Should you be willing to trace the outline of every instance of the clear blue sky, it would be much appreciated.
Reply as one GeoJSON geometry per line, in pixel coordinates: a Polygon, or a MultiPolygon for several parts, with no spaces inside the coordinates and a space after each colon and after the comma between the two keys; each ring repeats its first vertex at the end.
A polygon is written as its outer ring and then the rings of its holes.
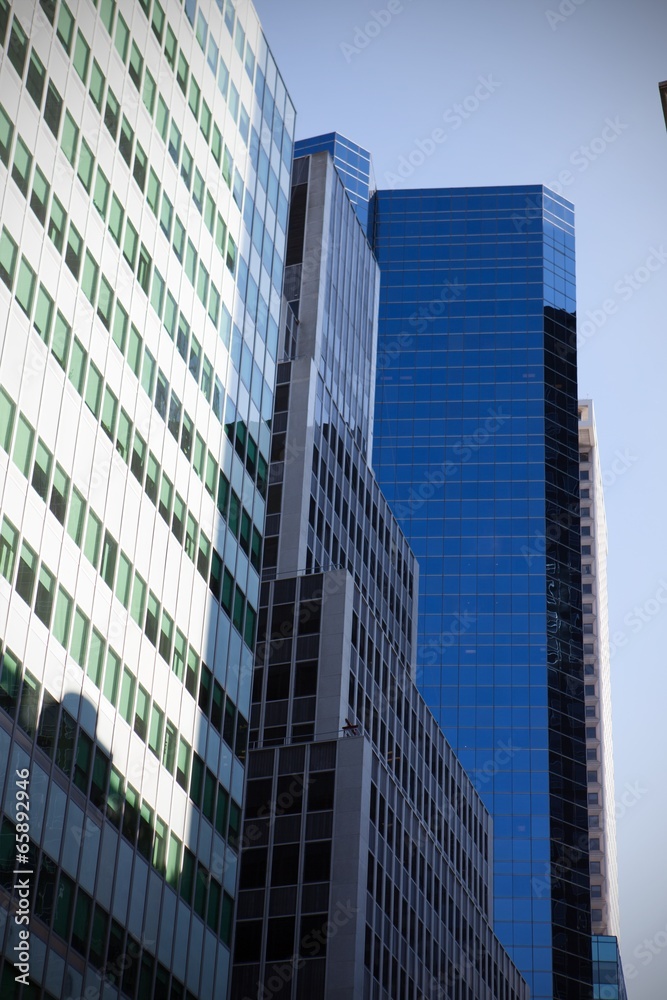
{"type": "Polygon", "coordinates": [[[622,946],[630,1000],[654,1000],[665,995],[667,976],[667,779],[667,543],[664,528],[667,487],[667,135],[658,94],[658,82],[667,78],[667,3],[663,0],[399,0],[316,2],[312,0],[257,0],[256,6],[297,111],[297,138],[337,130],[372,151],[377,187],[392,187],[399,167],[439,128],[439,140],[401,186],[420,187],[541,183],[554,187],[575,204],[577,227],[577,279],[580,334],[580,395],[594,398],[606,488],[609,546],[610,632],[619,638],[612,662],[622,946]]]}

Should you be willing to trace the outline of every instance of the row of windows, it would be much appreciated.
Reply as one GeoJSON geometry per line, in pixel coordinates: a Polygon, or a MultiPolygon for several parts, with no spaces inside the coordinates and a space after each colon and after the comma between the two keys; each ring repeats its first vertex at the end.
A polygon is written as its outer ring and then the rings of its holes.
{"type": "MultiPolygon", "coordinates": [[[[222,887],[196,859],[140,795],[111,763],[109,758],[77,724],[64,708],[59,712],[59,704],[45,691],[40,713],[41,685],[22,665],[10,650],[4,650],[0,679],[0,705],[40,747],[122,834],[128,841],[166,880],[210,927],[229,945],[229,927],[220,927],[220,906],[222,887]],[[193,903],[194,873],[202,884],[193,903]],[[207,884],[210,890],[209,909],[205,906],[207,884]]],[[[221,835],[237,850],[240,830],[240,809],[198,755],[193,754],[189,796],[221,835]]],[[[176,770],[177,783],[187,790],[189,753],[185,755],[182,748],[187,745],[181,739],[176,770]]],[[[176,759],[176,733],[165,730],[163,755],[173,775],[176,759]]],[[[150,740],[154,740],[155,726],[151,719],[150,740]]],[[[159,735],[155,735],[159,755],[159,735]]]]}
{"type": "MultiPolygon", "coordinates": [[[[18,557],[18,531],[4,517],[0,535],[0,573],[11,585],[14,581],[14,566],[18,563],[15,584],[16,593],[34,610],[36,615],[113,706],[173,777],[176,766],[176,780],[213,825],[217,782],[183,737],[178,737],[177,728],[150,696],[127,665],[122,665],[121,659],[73,600],[61,585],[56,588],[55,576],[43,562],[39,567],[37,555],[24,540],[18,557]]],[[[191,650],[188,663],[190,693],[195,697],[199,678],[198,705],[229,746],[242,760],[245,756],[247,739],[246,721],[208,669],[191,650]]],[[[182,673],[185,668],[185,640],[181,633],[177,633],[174,661],[182,673]]],[[[220,785],[218,800],[223,796],[225,804],[219,818],[221,836],[226,834],[227,794],[220,785]]],[[[164,619],[160,642],[164,643],[164,619]]]]}
{"type": "MultiPolygon", "coordinates": [[[[171,517],[172,532],[181,544],[187,519],[186,550],[193,560],[196,544],[197,524],[152,453],[138,430],[134,430],[131,421],[76,336],[72,343],[68,377],[106,433],[145,491],[168,525],[171,517]]],[[[194,459],[193,466],[229,527],[258,572],[261,558],[261,535],[253,525],[251,518],[210,453],[205,466],[203,440],[197,432],[193,449],[194,424],[185,411],[181,428],[181,405],[173,391],[167,418],[168,386],[160,371],[154,388],[155,363],[146,348],[142,373],[142,384],[151,397],[155,390],[155,406],[177,442],[180,434],[181,449],[189,460],[194,459]]],[[[51,350],[63,369],[67,369],[71,330],[59,311],[53,323],[54,302],[40,283],[36,301],[33,325],[48,345],[52,324],[54,328],[51,350]]],[[[200,536],[200,555],[197,561],[201,574],[207,577],[210,562],[209,588],[220,602],[223,579],[231,576],[221,556],[202,532],[200,536]]],[[[23,256],[17,278],[16,299],[30,319],[35,298],[36,276],[23,256]]],[[[0,239],[0,275],[12,290],[19,250],[4,227],[0,239]]],[[[132,325],[128,349],[128,360],[138,375],[142,340],[132,325]]],[[[243,629],[243,607],[246,597],[241,593],[241,633],[254,641],[255,611],[247,604],[246,623],[243,629]]],[[[7,412],[7,421],[13,414],[13,402],[3,393],[1,404],[7,412]]],[[[35,431],[26,422],[31,451],[24,464],[30,465],[35,431]]],[[[245,463],[252,453],[249,440],[245,463]]],[[[11,435],[11,425],[6,423],[7,437],[11,435]]],[[[265,473],[258,463],[257,477],[265,473]]],[[[234,623],[238,629],[238,613],[234,612],[234,623]]],[[[237,427],[237,441],[243,436],[237,427]]]]}
{"type": "MultiPolygon", "coordinates": [[[[116,20],[115,47],[123,63],[127,65],[129,77],[139,92],[151,117],[158,111],[156,123],[163,141],[167,143],[169,116],[168,104],[158,92],[156,83],[147,68],[144,73],[143,57],[135,41],[131,41],[129,29],[121,13],[116,20]]],[[[78,29],[73,57],[74,67],[100,113],[104,112],[104,122],[116,141],[118,131],[120,106],[112,90],[108,88],[106,105],[104,101],[105,79],[95,59],[90,66],[90,45],[78,29]]],[[[224,145],[224,159],[222,136],[218,127],[212,121],[212,114],[204,102],[200,127],[212,150],[227,186],[231,187],[233,160],[228,147],[224,145]],[[214,138],[211,144],[211,130],[214,138]]],[[[57,35],[70,58],[74,39],[74,19],[63,0],[61,4],[57,35]],[[68,28],[61,32],[60,25],[64,18],[68,28]]],[[[127,119],[123,116],[119,146],[124,159],[131,166],[134,135],[127,119]]],[[[143,193],[145,183],[146,155],[138,142],[135,158],[134,175],[143,193]]],[[[165,57],[173,70],[176,66],[177,40],[171,26],[166,27],[165,57]]],[[[156,4],[152,29],[161,43],[166,19],[160,5],[156,4]]],[[[177,80],[185,96],[189,69],[182,52],[178,60],[177,80]]],[[[192,156],[185,146],[183,178],[190,192],[192,184],[192,156]]],[[[193,198],[201,214],[204,188],[203,179],[198,171],[193,198]]],[[[238,170],[234,170],[234,194],[239,206],[243,196],[243,182],[238,170]]],[[[199,89],[193,79],[194,85],[190,92],[191,109],[198,105],[199,89]]],[[[113,14],[106,25],[108,32],[113,33],[113,14]]],[[[172,121],[172,132],[176,127],[172,121]]]]}
{"type": "MultiPolygon", "coordinates": [[[[108,531],[104,532],[102,523],[90,506],[86,514],[86,502],[75,486],[70,493],[70,479],[57,462],[49,500],[48,493],[53,456],[39,438],[30,477],[35,433],[22,414],[18,419],[13,454],[14,461],[36,491],[78,546],[83,546],[84,553],[102,579],[130,614],[193,697],[197,699],[197,682],[199,678],[199,706],[228,744],[242,758],[245,753],[247,723],[239,712],[235,742],[234,737],[236,709],[229,696],[225,703],[223,731],[223,709],[224,691],[204,663],[199,677],[199,658],[191,646],[188,658],[188,672],[185,676],[185,638],[169,615],[152,592],[108,531]]],[[[0,572],[11,582],[18,545],[18,532],[5,517],[0,536],[0,572]]],[[[223,607],[239,630],[243,623],[244,597],[228,570],[224,570],[223,607]]],[[[55,591],[55,579],[43,565],[35,610],[41,621],[50,629],[55,591]]],[[[24,599],[30,604],[36,575],[36,554],[24,541],[21,559],[26,571],[21,578],[25,589],[24,599]]],[[[9,452],[14,420],[14,409],[4,391],[0,389],[0,415],[7,420],[5,437],[0,443],[9,452]]],[[[197,525],[189,514],[185,550],[195,562],[197,525]]],[[[206,580],[209,544],[203,534],[200,538],[197,568],[206,580]]],[[[77,650],[87,642],[88,621],[81,613],[83,634],[78,642],[72,641],[77,650]]],[[[99,688],[102,660],[98,659],[89,674],[99,688]]],[[[113,683],[104,693],[116,705],[117,683],[113,683]]],[[[254,628],[254,617],[251,607],[246,607],[246,629],[254,628]]],[[[71,607],[71,601],[63,591],[63,608],[71,607]]],[[[79,654],[75,659],[83,667],[79,654]]]]}
{"type": "MultiPolygon", "coordinates": [[[[30,839],[28,858],[37,877],[31,881],[30,912],[65,941],[91,965],[102,972],[108,983],[129,997],[140,997],[156,995],[173,1000],[196,1000],[175,976],[170,979],[169,970],[141,947],[140,943],[80,886],[71,878],[43,851],[40,856],[37,844],[30,839]],[[157,992],[153,993],[153,978],[157,992]]],[[[0,883],[10,894],[15,880],[12,871],[17,832],[14,823],[5,816],[0,825],[0,883]]],[[[18,996],[12,967],[12,977],[5,994],[5,974],[2,979],[3,996],[18,996]]],[[[23,998],[41,996],[38,985],[31,985],[29,989],[24,988],[23,998]]],[[[231,903],[225,893],[223,904],[225,921],[231,922],[231,903]]],[[[45,999],[52,995],[45,991],[45,999]]]]}
{"type": "MultiPolygon", "coordinates": [[[[176,301],[158,270],[153,270],[153,262],[130,219],[126,219],[121,200],[113,193],[102,169],[98,165],[92,201],[132,271],[173,341],[177,326],[189,332],[188,324],[178,312],[176,301]]],[[[229,348],[231,318],[221,301],[221,295],[189,240],[185,249],[185,228],[177,214],[174,223],[173,249],[214,326],[229,348]]],[[[83,239],[71,221],[65,247],[66,212],[54,193],[47,233],[60,253],[65,252],[65,260],[78,281],[84,254],[83,239]]],[[[61,148],[73,168],[78,164],[77,176],[89,194],[93,188],[94,155],[83,137],[79,147],[79,129],[70,113],[66,109],[62,127],[61,148]]],[[[111,284],[102,274],[98,289],[99,266],[87,250],[83,277],[87,295],[107,329],[111,329],[114,298],[111,284]]],[[[230,272],[235,273],[237,255],[236,246],[220,214],[216,217],[214,201],[210,196],[206,203],[205,221],[224,259],[230,272]]],[[[28,198],[33,157],[18,134],[11,175],[24,196],[28,198]]],[[[205,355],[200,388],[221,423],[224,394],[220,380],[216,377],[212,404],[213,366],[205,355]]],[[[36,164],[30,204],[41,224],[46,225],[50,187],[42,172],[36,164]]],[[[57,137],[62,116],[62,100],[50,83],[44,111],[45,119],[57,137]],[[46,113],[51,104],[55,110],[50,117],[46,113]]],[[[14,126],[5,111],[0,105],[0,158],[8,168],[14,126]]],[[[169,240],[174,214],[171,203],[164,192],[159,216],[161,227],[169,240]]],[[[147,201],[157,219],[161,185],[151,167],[147,201]]],[[[133,176],[144,193],[148,160],[142,151],[135,156],[133,176]]],[[[240,370],[246,388],[251,389],[250,376],[240,370]]],[[[252,395],[261,394],[261,381],[252,395]]]]}
{"type": "MultiPolygon", "coordinates": [[[[185,257],[187,274],[215,325],[220,311],[220,297],[201,261],[197,274],[197,255],[189,239],[185,257]]],[[[120,248],[124,213],[120,200],[114,195],[109,199],[109,183],[99,167],[93,201],[104,218],[109,214],[108,226],[120,248]]],[[[162,277],[154,274],[152,302],[161,319],[163,307],[165,328],[173,341],[177,320],[175,300],[165,288],[162,277]]],[[[251,312],[258,315],[260,332],[266,337],[268,311],[262,298],[258,296],[256,284],[243,268],[243,296],[249,290],[251,312]]],[[[260,409],[262,385],[259,371],[254,372],[251,366],[239,365],[241,348],[239,343],[238,350],[232,350],[232,358],[256,404],[260,409]]],[[[44,110],[45,119],[57,138],[62,112],[62,99],[50,82],[44,110]]],[[[45,225],[49,186],[37,167],[31,204],[40,221],[45,225]]],[[[26,86],[40,107],[44,87],[44,69],[33,51],[26,86]],[[30,85],[33,64],[41,66],[37,73],[41,81],[36,89],[30,85]]],[[[60,252],[64,242],[65,211],[54,196],[48,232],[60,252]]],[[[224,256],[226,227],[219,213],[215,223],[213,198],[206,198],[205,221],[211,233],[215,229],[216,244],[224,256]]],[[[32,158],[20,139],[20,154],[12,175],[26,197],[32,158]]],[[[70,115],[66,112],[62,143],[65,154],[74,166],[79,130],[70,115]]],[[[87,190],[91,190],[94,160],[90,149],[82,138],[78,175],[87,190]]],[[[77,277],[80,266],[82,249],[80,234],[71,228],[65,257],[77,277]]],[[[0,157],[8,165],[13,128],[4,110],[0,115],[0,157]]],[[[134,271],[138,239],[136,230],[128,219],[123,247],[125,258],[134,271]]],[[[137,277],[148,296],[151,261],[144,245],[138,257],[137,277]]],[[[148,196],[149,205],[157,218],[160,183],[151,167],[148,196]]],[[[143,193],[146,177],[147,160],[142,150],[135,158],[133,174],[143,193]]],[[[173,249],[182,263],[184,255],[185,229],[176,215],[173,249]]],[[[170,230],[173,211],[170,201],[163,196],[160,217],[162,228],[170,230]]],[[[104,305],[98,312],[103,320],[113,305],[109,282],[102,285],[104,305]]],[[[230,235],[226,243],[226,262],[232,273],[236,266],[236,247],[230,235]]],[[[223,305],[221,335],[228,347],[230,318],[223,305]]],[[[213,407],[221,421],[222,395],[217,401],[214,393],[213,407]]],[[[111,123],[117,119],[117,103],[110,105],[107,101],[111,123]]],[[[269,258],[276,253],[267,237],[264,248],[269,258]]],[[[210,387],[206,384],[202,372],[202,390],[210,403],[210,387]]],[[[253,231],[254,243],[261,242],[262,226],[253,231]]],[[[273,284],[280,284],[278,265],[273,284]]],[[[115,139],[117,131],[117,126],[111,129],[115,139]]],[[[268,258],[265,262],[270,271],[271,263],[268,258]]],[[[126,157],[129,166],[132,159],[126,157]]]]}
{"type": "MultiPolygon", "coordinates": [[[[31,868],[38,876],[33,882],[31,913],[62,939],[95,968],[101,969],[107,966],[115,971],[117,986],[129,997],[141,996],[169,996],[169,971],[145,951],[142,956],[140,946],[106,910],[56,864],[45,851],[40,852],[34,840],[30,839],[28,858],[31,868]],[[166,992],[153,993],[153,981],[157,965],[158,973],[156,988],[163,986],[166,992]],[[125,957],[126,949],[133,952],[134,961],[125,957]]],[[[231,938],[232,900],[212,878],[207,892],[207,874],[201,865],[191,870],[183,868],[181,881],[190,881],[190,903],[199,914],[228,946],[231,938]]],[[[15,824],[4,816],[0,830],[0,876],[7,891],[11,892],[13,887],[12,860],[17,834],[15,824]]],[[[184,996],[182,985],[174,976],[171,996],[184,996]]]]}

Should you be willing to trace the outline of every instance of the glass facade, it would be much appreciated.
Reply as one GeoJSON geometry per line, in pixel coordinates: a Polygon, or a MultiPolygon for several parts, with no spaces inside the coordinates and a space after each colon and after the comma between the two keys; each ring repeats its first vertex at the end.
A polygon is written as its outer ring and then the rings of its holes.
{"type": "Polygon", "coordinates": [[[470,998],[481,1000],[525,1000],[528,988],[490,927],[492,889],[490,818],[414,683],[417,566],[368,463],[369,416],[354,401],[373,400],[373,361],[377,327],[377,265],[330,156],[320,152],[294,160],[286,276],[290,304],[283,309],[284,360],[279,364],[273,424],[266,542],[254,676],[232,988],[232,1000],[273,996],[282,1000],[470,998]]]}
{"type": "Polygon", "coordinates": [[[332,157],[337,170],[364,230],[367,228],[369,215],[368,206],[370,195],[375,188],[370,155],[367,150],[336,132],[296,141],[294,151],[295,158],[302,157],[323,151],[328,152],[332,157]]]}
{"type": "Polygon", "coordinates": [[[594,935],[592,939],[593,971],[593,994],[594,1000],[627,1000],[627,995],[617,938],[613,936],[594,935]]]}
{"type": "Polygon", "coordinates": [[[4,998],[110,995],[179,998],[224,996],[227,990],[249,713],[252,657],[256,635],[295,115],[253,7],[215,0],[100,0],[70,4],[65,0],[0,1],[0,524],[0,994],[4,998]],[[16,984],[14,964],[18,925],[6,917],[17,898],[12,857],[17,834],[14,772],[25,768],[30,786],[31,940],[30,982],[16,984]]]}
{"type": "Polygon", "coordinates": [[[541,187],[378,192],[372,200],[372,242],[381,271],[374,461],[378,479],[420,564],[418,683],[423,694],[494,817],[494,929],[529,983],[533,998],[586,998],[591,996],[590,921],[579,534],[574,232],[571,205],[541,187]]]}

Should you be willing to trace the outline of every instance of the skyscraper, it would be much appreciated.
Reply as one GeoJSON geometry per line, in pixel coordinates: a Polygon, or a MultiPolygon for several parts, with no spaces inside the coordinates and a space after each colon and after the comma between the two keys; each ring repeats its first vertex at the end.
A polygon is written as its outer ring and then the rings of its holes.
{"type": "Polygon", "coordinates": [[[614,782],[611,701],[610,648],[608,626],[607,580],[607,532],[602,475],[593,403],[591,399],[579,400],[580,496],[582,571],[582,593],[588,806],[591,887],[591,911],[593,938],[593,980],[603,997],[624,998],[624,982],[618,941],[619,923],[616,841],[616,806],[614,782]]]}
{"type": "Polygon", "coordinates": [[[607,589],[607,532],[602,477],[592,399],[579,401],[579,420],[581,531],[586,735],[586,755],[591,862],[591,905],[593,934],[618,936],[619,930],[617,858],[611,703],[611,687],[607,589]]]}
{"type": "Polygon", "coordinates": [[[167,998],[226,996],[254,639],[256,626],[294,123],[294,111],[251,4],[170,0],[29,0],[13,4],[0,0],[0,644],[0,791],[1,799],[0,992],[5,997],[79,997],[93,995],[167,998]],[[12,914],[26,895],[16,881],[17,835],[28,847],[30,923],[28,986],[14,980],[19,927],[12,914]],[[17,813],[17,771],[30,786],[29,833],[17,813]]]}
{"type": "Polygon", "coordinates": [[[330,154],[319,152],[294,161],[283,315],[284,361],[279,364],[272,433],[265,550],[253,690],[232,989],[233,1000],[347,1000],[353,998],[519,1000],[527,995],[525,985],[491,930],[490,817],[413,683],[417,570],[414,558],[369,468],[377,323],[378,267],[330,154]]]}
{"type": "Polygon", "coordinates": [[[533,998],[583,998],[591,996],[591,955],[580,562],[573,216],[571,205],[540,186],[531,187],[377,192],[372,203],[372,242],[381,270],[378,382],[373,462],[379,480],[420,564],[418,683],[424,696],[494,817],[494,929],[529,983],[533,998]],[[502,742],[516,751],[489,776],[483,768],[502,742]]]}

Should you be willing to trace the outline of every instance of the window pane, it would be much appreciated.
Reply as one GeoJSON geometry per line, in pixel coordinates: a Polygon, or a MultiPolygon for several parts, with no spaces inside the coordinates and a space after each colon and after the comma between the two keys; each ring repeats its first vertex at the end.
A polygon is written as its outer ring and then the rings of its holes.
{"type": "Polygon", "coordinates": [[[31,314],[35,289],[36,280],[35,273],[24,258],[22,256],[19,270],[16,291],[16,298],[19,304],[29,318],[31,314]]]}
{"type": "Polygon", "coordinates": [[[77,608],[74,615],[70,653],[79,666],[85,667],[87,651],[89,630],[89,619],[77,608]]]}
{"type": "Polygon", "coordinates": [[[77,31],[77,38],[75,46],[73,61],[74,67],[76,71],[85,85],[87,80],[88,66],[89,63],[90,49],[80,31],[77,31]]]}
{"type": "Polygon", "coordinates": [[[18,532],[6,518],[3,518],[0,534],[0,574],[11,583],[13,575],[18,538],[18,532]]]}
{"type": "Polygon", "coordinates": [[[120,555],[118,573],[116,583],[116,596],[127,610],[129,599],[132,569],[129,559],[121,551],[120,555]]]}
{"type": "Polygon", "coordinates": [[[40,284],[38,292],[33,324],[38,334],[48,347],[50,340],[54,306],[53,301],[44,288],[44,286],[40,284]]]}
{"type": "Polygon", "coordinates": [[[37,594],[35,598],[35,613],[39,619],[49,628],[51,624],[51,613],[53,609],[53,602],[55,595],[56,580],[53,574],[49,572],[46,566],[42,566],[39,572],[39,578],[37,582],[37,594]]]}
{"type": "Polygon", "coordinates": [[[73,488],[68,521],[67,528],[68,533],[77,545],[81,544],[86,505],[83,498],[76,488],[73,488]]]}
{"type": "Polygon", "coordinates": [[[69,635],[71,624],[73,605],[73,601],[63,589],[59,586],[54,619],[52,627],[52,632],[57,641],[65,647],[68,645],[69,635]]]}
{"type": "Polygon", "coordinates": [[[32,209],[42,225],[46,224],[47,208],[50,188],[42,171],[36,166],[33,180],[33,184],[30,203],[32,209]]]}
{"type": "Polygon", "coordinates": [[[86,404],[96,418],[99,417],[103,383],[101,374],[93,363],[91,362],[89,369],[86,390],[85,400],[86,404]]]}
{"type": "Polygon", "coordinates": [[[49,487],[50,476],[52,461],[52,455],[40,439],[37,446],[32,478],[32,485],[42,500],[46,501],[49,487]]]}
{"type": "Polygon", "coordinates": [[[0,276],[11,290],[13,286],[17,255],[17,245],[9,235],[6,229],[3,228],[0,238],[0,276]]]}
{"type": "Polygon", "coordinates": [[[98,165],[94,191],[93,202],[100,215],[105,219],[108,205],[108,198],[110,185],[104,173],[98,165]]]}
{"type": "Polygon", "coordinates": [[[102,526],[101,522],[91,509],[89,511],[84,549],[84,553],[95,568],[97,568],[100,554],[102,534],[102,526]]]}
{"type": "Polygon", "coordinates": [[[32,459],[34,444],[34,430],[22,414],[18,421],[16,436],[14,444],[13,459],[15,463],[23,475],[27,478],[29,474],[32,459]]]}
{"type": "Polygon", "coordinates": [[[115,707],[117,703],[120,676],[121,660],[110,647],[107,653],[107,657],[104,680],[104,695],[115,707]]]}

